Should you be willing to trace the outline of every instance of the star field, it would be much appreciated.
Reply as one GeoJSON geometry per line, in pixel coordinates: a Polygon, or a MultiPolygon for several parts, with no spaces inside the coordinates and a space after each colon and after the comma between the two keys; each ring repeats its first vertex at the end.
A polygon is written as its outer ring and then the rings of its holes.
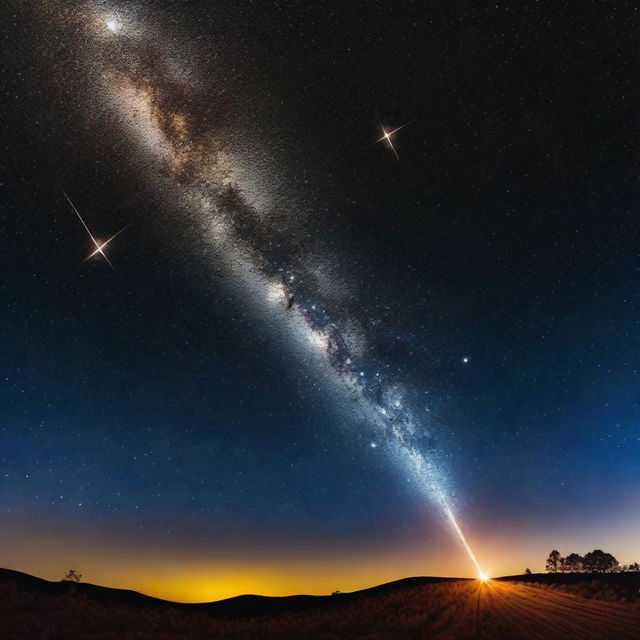
{"type": "Polygon", "coordinates": [[[97,581],[185,599],[208,599],[247,590],[275,593],[328,592],[413,574],[511,573],[542,564],[548,549],[567,545],[610,548],[621,561],[636,561],[640,437],[637,177],[634,172],[633,7],[587,4],[470,6],[370,3],[331,8],[294,1],[269,5],[166,1],[129,7],[113,2],[34,3],[26,8],[4,7],[2,201],[4,235],[0,367],[0,564],[57,579],[71,562],[97,581]],[[203,565],[228,577],[204,593],[184,588],[203,565]],[[475,568],[447,516],[448,508],[479,561],[475,568]]]}

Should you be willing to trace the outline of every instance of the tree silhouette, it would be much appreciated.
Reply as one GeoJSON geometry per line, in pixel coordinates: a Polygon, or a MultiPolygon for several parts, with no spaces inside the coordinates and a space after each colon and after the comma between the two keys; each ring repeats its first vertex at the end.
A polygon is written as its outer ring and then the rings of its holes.
{"type": "Polygon", "coordinates": [[[560,559],[561,557],[559,551],[554,549],[550,553],[547,559],[546,568],[547,572],[557,572],[560,564],[560,559]]]}
{"type": "Polygon", "coordinates": [[[565,565],[568,571],[573,572],[578,572],[583,569],[584,559],[583,557],[576,553],[572,553],[567,556],[565,561],[565,565]]]}
{"type": "Polygon", "coordinates": [[[75,569],[70,569],[65,576],[63,580],[66,581],[74,582],[78,583],[81,581],[82,575],[78,573],[75,569]]]}
{"type": "Polygon", "coordinates": [[[619,565],[617,560],[611,553],[606,553],[599,549],[593,551],[586,554],[585,553],[583,565],[586,572],[591,572],[595,573],[604,572],[613,572],[619,565]]]}
{"type": "Polygon", "coordinates": [[[598,572],[600,569],[600,565],[602,561],[602,557],[605,553],[600,550],[595,550],[584,555],[584,567],[585,571],[590,572],[598,572]]]}
{"type": "Polygon", "coordinates": [[[525,571],[525,575],[531,575],[532,572],[531,571],[529,568],[526,568],[525,571]]]}
{"type": "Polygon", "coordinates": [[[607,573],[626,570],[630,571],[635,570],[640,570],[640,566],[636,563],[628,566],[620,567],[618,560],[611,554],[597,549],[582,556],[574,552],[565,557],[561,557],[557,550],[553,550],[549,555],[546,562],[546,571],[555,573],[559,571],[595,573],[607,573]]]}
{"type": "Polygon", "coordinates": [[[605,560],[604,571],[610,572],[614,572],[618,570],[619,566],[619,562],[613,555],[609,553],[605,553],[605,560]]]}

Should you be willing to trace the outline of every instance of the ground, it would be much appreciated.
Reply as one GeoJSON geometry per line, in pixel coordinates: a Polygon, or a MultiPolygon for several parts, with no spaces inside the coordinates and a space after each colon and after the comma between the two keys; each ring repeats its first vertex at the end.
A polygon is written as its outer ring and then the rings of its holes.
{"type": "MultiPolygon", "coordinates": [[[[636,604],[603,601],[565,592],[552,586],[501,581],[489,581],[484,584],[477,583],[473,586],[477,599],[475,618],[476,638],[526,638],[548,640],[555,638],[597,639],[638,638],[640,631],[640,607],[636,604]]],[[[460,637],[474,637],[460,628],[460,637]]]]}
{"type": "Polygon", "coordinates": [[[408,579],[362,592],[324,597],[263,598],[248,597],[204,605],[177,605],[126,592],[79,584],[51,583],[6,572],[0,579],[0,637],[5,640],[297,640],[304,638],[323,640],[354,639],[370,640],[451,639],[568,639],[595,640],[638,639],[640,626],[640,600],[637,586],[640,576],[622,577],[609,576],[553,577],[490,580],[486,582],[471,580],[408,579]],[[243,614],[242,608],[251,613],[251,618],[243,614]]]}

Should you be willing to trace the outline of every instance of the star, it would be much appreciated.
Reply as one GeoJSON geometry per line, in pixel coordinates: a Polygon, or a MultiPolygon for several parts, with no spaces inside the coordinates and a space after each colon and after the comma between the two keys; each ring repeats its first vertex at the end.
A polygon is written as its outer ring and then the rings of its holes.
{"type": "Polygon", "coordinates": [[[112,264],[104,252],[104,248],[118,235],[130,225],[127,225],[121,229],[107,240],[103,242],[99,242],[93,235],[77,209],[64,190],[62,190],[65,197],[78,217],[96,248],[91,254],[87,256],[83,262],[89,259],[99,253],[105,260],[111,268],[115,270],[112,264]]]}
{"type": "Polygon", "coordinates": [[[386,141],[390,149],[391,149],[397,160],[399,160],[399,156],[392,142],[391,137],[393,135],[401,129],[405,127],[413,121],[410,121],[392,130],[388,131],[381,124],[381,129],[383,134],[376,142],[386,141]]]}
{"type": "Polygon", "coordinates": [[[95,250],[91,254],[87,256],[83,262],[88,260],[94,256],[99,253],[109,262],[106,257],[103,251],[104,247],[105,247],[117,236],[128,227],[130,223],[122,228],[107,240],[98,244],[95,250]]]}
{"type": "Polygon", "coordinates": [[[109,18],[106,22],[107,27],[112,33],[117,34],[122,28],[122,24],[115,18],[109,18]]]}
{"type": "Polygon", "coordinates": [[[466,364],[469,363],[470,359],[470,358],[466,356],[462,358],[462,362],[466,364]]]}

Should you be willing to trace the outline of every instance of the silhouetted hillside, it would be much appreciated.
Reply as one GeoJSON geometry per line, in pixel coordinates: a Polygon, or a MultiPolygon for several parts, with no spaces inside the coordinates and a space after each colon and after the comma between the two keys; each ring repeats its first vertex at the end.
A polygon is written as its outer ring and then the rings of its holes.
{"type": "Polygon", "coordinates": [[[25,592],[59,597],[70,593],[104,603],[121,604],[140,607],[153,607],[195,611],[222,617],[250,617],[300,611],[319,606],[330,606],[351,601],[367,595],[382,594],[422,585],[467,580],[463,578],[421,577],[412,577],[398,580],[358,591],[331,595],[297,595],[277,597],[246,594],[218,601],[202,603],[177,603],[144,595],[136,591],[104,587],[83,582],[79,583],[66,581],[52,582],[13,570],[0,569],[0,583],[14,583],[25,592]]]}
{"type": "Polygon", "coordinates": [[[465,639],[502,640],[506,638],[557,640],[572,638],[599,640],[637,640],[640,627],[640,602],[637,595],[638,574],[587,575],[545,574],[506,577],[484,583],[476,580],[437,578],[408,578],[361,591],[330,596],[293,596],[280,598],[246,595],[211,603],[179,604],[148,597],[135,592],[70,582],[49,582],[16,571],[0,570],[0,639],[5,640],[298,640],[305,638],[316,640],[461,640],[465,639]]]}

